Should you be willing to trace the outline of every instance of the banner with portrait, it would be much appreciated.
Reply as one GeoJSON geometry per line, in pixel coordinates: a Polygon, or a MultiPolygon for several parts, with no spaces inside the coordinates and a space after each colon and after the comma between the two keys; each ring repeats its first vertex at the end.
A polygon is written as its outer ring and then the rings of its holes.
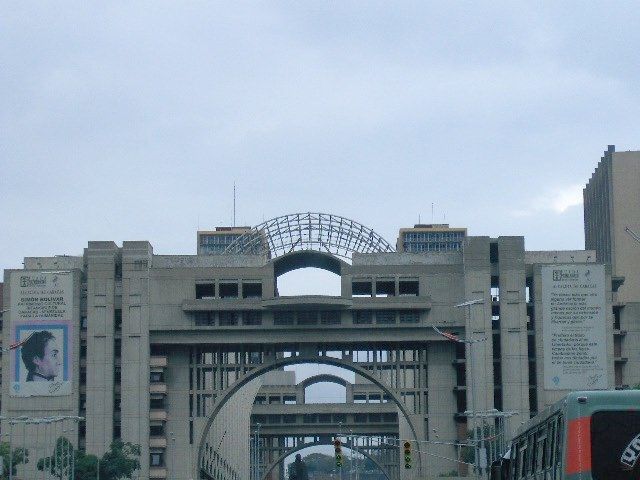
{"type": "Polygon", "coordinates": [[[11,396],[18,397],[45,396],[63,396],[72,394],[72,370],[73,302],[74,298],[73,277],[72,272],[40,272],[27,271],[13,273],[11,277],[10,311],[11,325],[11,351],[10,355],[11,379],[11,396]]]}

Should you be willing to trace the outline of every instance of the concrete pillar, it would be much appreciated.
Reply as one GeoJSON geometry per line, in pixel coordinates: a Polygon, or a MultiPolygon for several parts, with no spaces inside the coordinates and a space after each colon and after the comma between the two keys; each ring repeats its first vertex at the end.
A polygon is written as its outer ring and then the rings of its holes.
{"type": "Polygon", "coordinates": [[[515,432],[521,421],[529,418],[529,367],[527,345],[527,317],[525,288],[526,284],[526,276],[524,258],[524,237],[499,237],[498,242],[498,249],[499,261],[498,270],[499,276],[500,336],[502,391],[503,411],[517,411],[519,415],[506,420],[506,434],[509,439],[515,432]]]}
{"type": "MultiPolygon", "coordinates": [[[[453,364],[455,357],[455,345],[451,342],[430,342],[427,352],[428,358],[427,364],[428,372],[429,412],[429,426],[428,439],[435,441],[449,441],[457,438],[457,431],[455,421],[455,417],[457,406],[454,391],[456,384],[456,376],[453,364]]],[[[457,470],[458,463],[433,456],[424,455],[423,464],[426,468],[424,474],[430,478],[434,478],[443,473],[447,473],[453,470],[457,470]]],[[[455,447],[447,445],[437,445],[427,444],[419,449],[444,457],[455,459],[457,455],[455,447]]]]}
{"type": "Polygon", "coordinates": [[[123,440],[141,445],[141,463],[140,478],[149,478],[149,401],[150,369],[148,360],[150,355],[149,342],[149,272],[152,260],[152,246],[147,242],[130,242],[124,241],[122,251],[122,379],[121,383],[122,401],[121,415],[123,440]]]}
{"type": "Polygon", "coordinates": [[[118,249],[115,242],[89,242],[86,252],[87,270],[87,328],[86,387],[86,452],[101,456],[108,448],[113,439],[114,395],[114,340],[115,272],[118,249]]]}
{"type": "Polygon", "coordinates": [[[462,307],[465,312],[465,337],[475,339],[486,338],[486,341],[475,343],[472,348],[467,344],[466,355],[467,363],[466,367],[467,383],[467,406],[477,411],[485,411],[493,408],[493,393],[494,389],[493,374],[493,355],[490,288],[491,282],[491,268],[489,256],[489,237],[469,237],[465,240],[464,253],[464,268],[465,298],[460,302],[481,299],[483,303],[462,307]],[[472,378],[475,391],[475,404],[473,403],[471,390],[472,378]],[[473,358],[470,357],[473,350],[473,358]]]}

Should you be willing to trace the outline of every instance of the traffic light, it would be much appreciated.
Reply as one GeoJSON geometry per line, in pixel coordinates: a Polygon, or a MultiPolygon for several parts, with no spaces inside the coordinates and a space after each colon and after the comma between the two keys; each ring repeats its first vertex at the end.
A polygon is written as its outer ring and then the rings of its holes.
{"type": "Polygon", "coordinates": [[[411,454],[412,454],[411,449],[411,444],[409,441],[405,441],[403,445],[404,449],[404,465],[405,469],[409,469],[412,467],[411,464],[412,459],[411,454]]]}
{"type": "Polygon", "coordinates": [[[340,468],[343,466],[343,462],[342,445],[341,440],[335,437],[334,444],[335,458],[336,466],[340,468]]]}

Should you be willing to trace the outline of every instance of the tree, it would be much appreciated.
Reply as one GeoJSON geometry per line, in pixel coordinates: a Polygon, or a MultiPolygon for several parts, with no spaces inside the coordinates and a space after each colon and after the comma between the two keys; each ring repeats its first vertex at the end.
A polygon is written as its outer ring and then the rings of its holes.
{"type": "MultiPolygon", "coordinates": [[[[73,465],[76,480],[97,480],[98,457],[75,449],[66,437],[59,437],[53,452],[51,456],[39,459],[37,465],[38,470],[43,470],[47,471],[56,478],[60,479],[67,478],[73,465]]],[[[141,450],[139,445],[117,441],[112,442],[109,449],[100,460],[100,480],[120,480],[129,479],[133,473],[140,468],[139,458],[141,450]]]]}
{"type": "Polygon", "coordinates": [[[72,461],[75,457],[76,452],[70,441],[65,437],[58,437],[55,444],[54,449],[51,456],[42,458],[38,460],[37,465],[38,470],[43,471],[47,471],[56,478],[60,479],[65,478],[70,478],[72,469],[72,461]]]}
{"type": "Polygon", "coordinates": [[[140,445],[116,440],[111,443],[109,451],[106,452],[100,461],[100,480],[117,480],[130,478],[135,471],[140,469],[140,463],[139,458],[141,453],[141,449],[140,445]]]}
{"type": "Polygon", "coordinates": [[[17,465],[21,464],[25,464],[29,462],[29,453],[28,449],[19,448],[15,448],[11,450],[9,442],[0,442],[0,456],[2,460],[3,469],[0,475],[0,478],[4,480],[9,478],[9,467],[12,463],[12,475],[17,475],[17,465]]]}

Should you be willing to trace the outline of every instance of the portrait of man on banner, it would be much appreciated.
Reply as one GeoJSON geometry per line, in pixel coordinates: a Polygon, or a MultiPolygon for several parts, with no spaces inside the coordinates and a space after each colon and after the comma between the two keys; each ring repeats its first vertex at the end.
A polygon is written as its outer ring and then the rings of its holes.
{"type": "Polygon", "coordinates": [[[69,395],[71,391],[70,367],[69,326],[67,322],[61,323],[30,322],[23,324],[16,325],[14,340],[18,346],[13,350],[13,375],[12,396],[52,396],[69,395]]]}

